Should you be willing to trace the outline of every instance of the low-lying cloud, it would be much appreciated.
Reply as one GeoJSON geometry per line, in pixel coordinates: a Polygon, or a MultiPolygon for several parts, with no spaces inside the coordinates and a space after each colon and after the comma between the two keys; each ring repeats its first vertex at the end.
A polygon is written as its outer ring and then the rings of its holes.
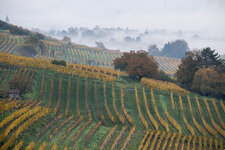
{"type": "MultiPolygon", "coordinates": [[[[1,0],[0,11],[0,19],[4,20],[6,15],[8,15],[11,23],[26,27],[30,29],[33,28],[39,28],[43,30],[55,29],[60,30],[66,29],[71,26],[86,27],[92,28],[96,25],[103,27],[117,27],[119,26],[124,28],[128,27],[131,28],[138,29],[142,32],[147,29],[151,30],[160,29],[164,29],[168,32],[176,32],[181,31],[185,33],[196,34],[201,38],[197,40],[197,38],[193,39],[185,35],[184,39],[187,40],[191,48],[199,48],[207,46],[210,46],[215,49],[221,54],[225,53],[225,21],[224,17],[225,11],[225,0],[146,0],[97,0],[93,1],[89,0],[66,0],[62,1],[56,0],[41,0],[37,1],[31,0],[1,0]]],[[[165,43],[165,41],[170,41],[178,38],[166,33],[166,37],[152,39],[145,44],[146,45],[153,41],[158,41],[158,43],[165,43]]]]}

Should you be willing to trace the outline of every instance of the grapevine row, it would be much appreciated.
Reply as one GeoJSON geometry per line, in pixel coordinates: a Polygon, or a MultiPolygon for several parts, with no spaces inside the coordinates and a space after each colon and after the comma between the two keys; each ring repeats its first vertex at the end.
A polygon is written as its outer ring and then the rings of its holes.
{"type": "Polygon", "coordinates": [[[180,94],[179,95],[179,101],[181,110],[182,116],[184,123],[188,130],[191,134],[191,135],[195,135],[194,129],[193,128],[188,122],[185,116],[183,106],[182,100],[180,94]]]}
{"type": "Polygon", "coordinates": [[[67,99],[67,104],[65,114],[67,117],[69,114],[69,110],[70,102],[70,98],[71,84],[71,76],[69,76],[68,85],[67,99]]]}
{"type": "Polygon", "coordinates": [[[59,120],[62,118],[62,114],[61,114],[57,116],[43,128],[36,136],[38,138],[50,127],[54,124],[59,120]]]}
{"type": "Polygon", "coordinates": [[[170,115],[166,109],[165,114],[166,116],[169,121],[173,126],[174,127],[175,127],[179,134],[182,134],[182,130],[180,124],[179,126],[179,122],[178,124],[175,119],[172,117],[170,115]]]}
{"type": "Polygon", "coordinates": [[[191,134],[191,135],[195,135],[195,132],[193,128],[188,122],[183,111],[181,112],[182,114],[182,116],[184,123],[188,130],[191,134]]]}
{"type": "Polygon", "coordinates": [[[90,132],[85,139],[84,143],[85,141],[85,144],[86,146],[89,140],[94,134],[97,130],[102,124],[101,120],[100,122],[99,120],[98,123],[92,128],[90,132]]]}
{"type": "Polygon", "coordinates": [[[172,110],[176,109],[175,108],[173,96],[173,92],[172,91],[170,92],[171,96],[171,100],[172,110]]]}
{"type": "Polygon", "coordinates": [[[66,119],[58,126],[53,130],[49,137],[50,141],[54,135],[63,127],[70,121],[73,119],[73,115],[70,116],[66,119]]]}
{"type": "Polygon", "coordinates": [[[130,131],[124,142],[122,147],[121,150],[125,150],[127,147],[127,146],[129,143],[131,139],[135,132],[136,128],[134,125],[130,130],[130,131]]]}
{"type": "MultiPolygon", "coordinates": [[[[26,57],[9,54],[4,53],[0,53],[0,63],[18,66],[23,67],[31,67],[41,69],[45,69],[54,71],[60,73],[68,74],[72,74],[77,75],[81,77],[87,77],[99,79],[104,79],[108,81],[113,81],[116,79],[117,75],[115,75],[115,76],[107,72],[106,73],[103,71],[97,72],[93,71],[93,72],[88,71],[87,67],[91,67],[92,66],[88,66],[80,65],[80,67],[74,68],[69,67],[73,64],[69,64],[66,66],[61,66],[52,64],[50,61],[43,60],[35,58],[26,57]]],[[[105,69],[100,69],[103,70],[105,69]]]]}
{"type": "Polygon", "coordinates": [[[62,76],[60,76],[59,83],[58,97],[57,104],[55,108],[54,109],[55,116],[58,112],[60,107],[61,95],[62,81],[62,76]]]}
{"type": "Polygon", "coordinates": [[[147,150],[149,145],[150,145],[150,142],[155,132],[154,131],[150,131],[150,134],[143,148],[143,150],[147,150]]]}
{"type": "Polygon", "coordinates": [[[98,97],[97,86],[97,82],[95,79],[95,104],[97,111],[98,116],[101,121],[104,121],[104,116],[101,112],[98,104],[98,97]]]}
{"type": "Polygon", "coordinates": [[[42,76],[42,78],[40,90],[40,96],[39,100],[42,101],[44,92],[44,87],[45,79],[45,75],[43,71],[42,76]]]}
{"type": "Polygon", "coordinates": [[[153,106],[157,117],[159,121],[163,126],[166,130],[167,132],[171,131],[169,129],[169,127],[167,123],[161,116],[158,111],[156,106],[155,101],[153,90],[152,88],[151,90],[151,97],[153,106]]]}
{"type": "Polygon", "coordinates": [[[147,111],[148,116],[156,131],[157,129],[158,131],[159,126],[158,128],[158,123],[157,122],[152,115],[149,110],[149,109],[146,96],[144,87],[143,90],[143,95],[144,99],[145,107],[147,111]]]}
{"type": "Polygon", "coordinates": [[[11,70],[10,68],[7,73],[5,78],[4,79],[2,83],[2,85],[5,85],[10,74],[11,70]]]}
{"type": "Polygon", "coordinates": [[[176,136],[176,133],[173,133],[173,136],[171,137],[169,145],[168,144],[168,149],[170,150],[171,149],[176,136]]]}
{"type": "Polygon", "coordinates": [[[124,96],[123,89],[123,85],[121,82],[121,100],[122,110],[125,116],[130,124],[133,125],[134,122],[132,118],[127,112],[125,108],[124,101],[124,96]]]}
{"type": "Polygon", "coordinates": [[[106,145],[112,137],[115,132],[117,128],[117,125],[116,125],[112,128],[111,128],[109,132],[106,136],[100,147],[100,150],[103,150],[106,145]]]}
{"type": "Polygon", "coordinates": [[[6,68],[5,68],[1,76],[0,77],[0,82],[2,80],[6,72],[6,68]]]}
{"type": "Polygon", "coordinates": [[[51,149],[52,150],[57,150],[57,144],[55,143],[51,149]]]}
{"type": "Polygon", "coordinates": [[[22,139],[13,149],[14,150],[20,150],[24,142],[22,139]]]}
{"type": "Polygon", "coordinates": [[[91,122],[92,120],[90,117],[85,123],[76,133],[73,137],[72,140],[73,143],[78,139],[80,135],[91,122]]]}
{"type": "Polygon", "coordinates": [[[77,80],[77,86],[76,91],[77,89],[76,94],[76,102],[77,114],[78,118],[81,117],[79,103],[79,86],[80,88],[79,83],[79,77],[77,80]]]}
{"type": "Polygon", "coordinates": [[[12,122],[5,130],[0,139],[0,143],[1,142],[5,139],[3,138],[6,138],[12,129],[13,129],[21,123],[26,119],[36,113],[40,111],[41,109],[40,105],[39,107],[37,107],[27,112],[12,122]]]}
{"type": "Polygon", "coordinates": [[[143,148],[144,144],[146,141],[146,140],[148,137],[150,133],[150,130],[147,130],[144,136],[141,141],[140,146],[139,144],[138,150],[141,150],[143,148]]]}
{"type": "Polygon", "coordinates": [[[212,103],[214,107],[218,118],[220,123],[225,130],[225,124],[222,119],[217,106],[214,99],[213,101],[212,99],[212,103]]]}
{"type": "Polygon", "coordinates": [[[166,134],[165,130],[160,136],[159,141],[156,143],[158,143],[156,147],[156,150],[159,150],[161,145],[162,141],[164,138],[166,134]]]}
{"type": "Polygon", "coordinates": [[[113,107],[117,117],[122,124],[126,123],[125,122],[123,116],[122,118],[122,114],[121,116],[117,109],[115,99],[115,95],[114,82],[112,82],[112,93],[113,103],[113,107]]]}
{"type": "Polygon", "coordinates": [[[26,148],[25,150],[32,150],[34,148],[35,144],[35,142],[33,140],[26,148]]]}
{"type": "Polygon", "coordinates": [[[187,96],[189,107],[192,117],[193,122],[198,131],[204,136],[206,136],[206,132],[204,128],[203,127],[199,125],[194,116],[194,114],[192,108],[190,98],[188,94],[187,96]]]}
{"type": "Polygon", "coordinates": [[[151,145],[150,150],[153,150],[155,145],[156,145],[156,141],[157,141],[159,134],[160,136],[160,131],[157,131],[155,135],[151,145]]]}
{"type": "Polygon", "coordinates": [[[205,120],[202,114],[201,107],[198,100],[197,96],[195,96],[195,98],[198,108],[200,115],[202,121],[204,126],[209,132],[210,133],[215,137],[217,136],[217,132],[212,128],[211,128],[207,122],[205,120]]]}
{"type": "Polygon", "coordinates": [[[88,80],[86,77],[85,82],[85,104],[88,115],[88,118],[92,120],[91,111],[89,107],[88,100],[88,80]]]}
{"type": "Polygon", "coordinates": [[[120,132],[114,141],[112,145],[111,150],[117,149],[116,148],[121,139],[127,128],[127,126],[124,126],[121,130],[120,132]]]}
{"type": "Polygon", "coordinates": [[[49,100],[48,107],[51,107],[52,103],[53,96],[54,88],[54,75],[52,75],[51,78],[51,87],[50,91],[49,100]]]}
{"type": "Polygon", "coordinates": [[[39,148],[39,150],[44,150],[46,146],[46,142],[44,141],[39,148]]]}
{"type": "Polygon", "coordinates": [[[220,106],[221,106],[224,113],[225,113],[225,106],[222,100],[220,100],[220,106]]]}
{"type": "Polygon", "coordinates": [[[170,139],[172,134],[170,133],[168,133],[164,141],[164,144],[162,146],[162,150],[165,150],[168,143],[169,137],[170,139]]]}
{"type": "Polygon", "coordinates": [[[184,144],[187,137],[185,135],[182,140],[181,149],[182,150],[184,149],[184,144]]]}
{"type": "Polygon", "coordinates": [[[63,135],[61,138],[61,141],[63,141],[72,129],[74,129],[83,119],[82,115],[81,117],[80,117],[75,121],[73,123],[67,130],[63,135]]]}
{"type": "Polygon", "coordinates": [[[32,104],[29,105],[21,109],[16,111],[16,112],[13,113],[9,116],[0,122],[0,128],[1,128],[5,125],[11,121],[15,118],[28,111],[32,105],[32,104]]]}
{"type": "Polygon", "coordinates": [[[207,100],[204,98],[203,100],[206,106],[209,116],[211,122],[213,126],[217,131],[219,133],[225,138],[225,131],[224,130],[220,128],[221,127],[217,125],[213,118],[213,116],[210,110],[207,100]]]}
{"type": "Polygon", "coordinates": [[[36,121],[40,118],[48,114],[48,112],[49,114],[51,110],[47,108],[43,108],[43,110],[39,113],[38,113],[32,117],[19,127],[12,135],[7,141],[0,149],[2,150],[6,150],[7,149],[12,145],[14,141],[20,134],[21,133],[25,130],[36,121]]]}
{"type": "Polygon", "coordinates": [[[190,143],[192,139],[192,136],[189,136],[188,140],[187,149],[190,149],[190,143]]]}
{"type": "Polygon", "coordinates": [[[107,102],[106,90],[106,86],[105,81],[103,81],[104,95],[104,102],[107,113],[108,116],[111,121],[114,122],[115,120],[114,116],[113,116],[108,107],[107,102]]]}
{"type": "Polygon", "coordinates": [[[175,143],[175,150],[178,150],[178,146],[181,138],[181,135],[179,134],[177,139],[175,143]]]}
{"type": "Polygon", "coordinates": [[[140,109],[139,101],[136,85],[135,88],[135,96],[138,110],[139,114],[140,117],[143,125],[144,125],[145,129],[148,129],[148,124],[144,117],[143,116],[140,109]]]}

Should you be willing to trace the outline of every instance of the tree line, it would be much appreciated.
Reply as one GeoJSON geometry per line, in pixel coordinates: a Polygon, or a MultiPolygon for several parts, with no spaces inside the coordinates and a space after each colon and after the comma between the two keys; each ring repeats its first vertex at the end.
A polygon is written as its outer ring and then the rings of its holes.
{"type": "Polygon", "coordinates": [[[187,89],[198,93],[207,96],[214,96],[218,97],[223,98],[225,97],[225,63],[224,59],[221,59],[219,55],[215,51],[208,47],[201,50],[195,51],[189,51],[185,53],[185,57],[181,60],[181,63],[178,70],[176,74],[177,79],[180,84],[187,89]]]}
{"type": "Polygon", "coordinates": [[[212,96],[221,98],[225,98],[225,63],[224,59],[221,59],[219,55],[215,51],[208,47],[201,50],[187,51],[179,66],[178,70],[175,75],[175,78],[172,78],[161,71],[159,71],[157,62],[154,60],[153,56],[148,56],[148,52],[142,51],[135,52],[133,51],[129,52],[125,52],[120,58],[116,58],[113,62],[115,69],[119,69],[126,72],[130,78],[140,81],[142,77],[157,79],[162,80],[171,81],[177,84],[186,89],[200,94],[206,96],[212,96]]]}

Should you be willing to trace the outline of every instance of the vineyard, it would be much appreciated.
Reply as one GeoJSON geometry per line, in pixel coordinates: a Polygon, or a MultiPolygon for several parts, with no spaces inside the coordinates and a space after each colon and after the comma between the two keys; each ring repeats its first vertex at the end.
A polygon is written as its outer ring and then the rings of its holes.
{"type": "MultiPolygon", "coordinates": [[[[32,92],[26,95],[27,100],[17,100],[5,99],[0,101],[0,149],[76,149],[80,150],[87,149],[109,149],[113,150],[120,149],[142,150],[153,149],[213,149],[225,149],[225,105],[223,101],[200,96],[193,93],[180,93],[174,87],[169,90],[161,90],[153,87],[147,88],[142,87],[141,83],[132,84],[127,82],[122,78],[118,76],[111,80],[106,79],[93,76],[82,76],[68,72],[58,71],[58,68],[52,69],[48,66],[44,68],[36,65],[32,65],[25,63],[17,64],[10,60],[11,55],[5,54],[0,55],[5,58],[0,69],[0,85],[7,84],[12,78],[14,74],[18,74],[32,81],[32,92]]],[[[80,75],[89,71],[80,69],[80,75]]],[[[40,59],[35,59],[37,65],[40,59]]],[[[15,56],[22,60],[23,57],[15,56]]],[[[106,75],[105,72],[100,73],[106,75]]]]}
{"type": "MultiPolygon", "coordinates": [[[[52,59],[60,60],[64,60],[69,63],[75,64],[79,64],[96,66],[103,67],[112,68],[112,61],[116,58],[121,57],[122,53],[117,51],[109,50],[103,50],[99,48],[92,47],[88,47],[83,45],[78,45],[73,43],[70,45],[61,41],[57,40],[51,41],[50,39],[48,40],[44,40],[43,42],[46,48],[44,52],[36,54],[34,58],[38,58],[46,60],[54,60],[52,59]]],[[[7,33],[1,33],[0,31],[0,52],[6,53],[17,54],[18,54],[17,49],[19,45],[24,44],[26,37],[14,35],[11,35],[7,33]]],[[[173,75],[176,71],[177,70],[180,63],[180,59],[171,58],[155,56],[154,57],[156,61],[159,65],[159,69],[163,71],[168,74],[173,75]]]]}

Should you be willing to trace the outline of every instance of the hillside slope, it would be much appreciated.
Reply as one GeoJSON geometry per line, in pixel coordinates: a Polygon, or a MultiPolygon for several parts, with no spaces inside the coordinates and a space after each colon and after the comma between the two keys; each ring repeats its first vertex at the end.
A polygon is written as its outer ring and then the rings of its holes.
{"type": "MultiPolygon", "coordinates": [[[[106,81],[96,77],[87,77],[58,71],[54,70],[49,69],[44,66],[38,68],[31,65],[26,65],[20,66],[25,58],[21,56],[19,64],[7,63],[1,63],[0,76],[0,84],[5,85],[11,80],[14,74],[26,75],[27,80],[32,80],[32,92],[25,96],[32,101],[27,100],[14,102],[10,100],[1,101],[0,114],[0,133],[6,137],[2,141],[1,148],[9,147],[13,149],[20,141],[24,141],[21,145],[23,150],[28,146],[38,149],[43,146],[46,149],[56,148],[61,149],[65,148],[72,149],[76,148],[81,149],[99,149],[104,147],[104,149],[128,149],[135,150],[139,148],[164,149],[181,149],[182,147],[199,149],[201,147],[205,149],[214,149],[218,148],[223,149],[225,141],[224,132],[225,115],[224,102],[207,98],[204,100],[202,96],[195,97],[194,92],[187,95],[181,95],[164,91],[145,89],[137,82],[129,82],[124,78],[119,76],[115,79],[106,81]],[[31,115],[22,117],[24,113],[17,113],[29,105],[32,109],[36,108],[39,111],[31,115]],[[13,143],[9,141],[20,132],[13,143]],[[9,116],[14,116],[11,121],[7,121],[9,116]],[[47,111],[46,107],[50,108],[51,112],[47,111]],[[16,119],[24,120],[18,123],[16,119]],[[13,125],[15,130],[9,130],[13,125]],[[10,132],[6,135],[6,129],[10,132]],[[3,122],[8,122],[2,126],[3,122]],[[34,119],[39,118],[39,121],[34,119]],[[42,109],[38,108],[40,105],[42,109]],[[17,116],[12,114],[18,114],[17,116]]],[[[13,55],[7,55],[8,63],[14,60],[10,60],[13,55]]],[[[43,61],[41,60],[35,59],[35,61],[43,61]]]]}
{"type": "MultiPolygon", "coordinates": [[[[49,60],[57,59],[58,60],[64,60],[71,63],[90,65],[95,66],[99,66],[111,68],[113,67],[112,63],[114,59],[122,56],[122,53],[117,51],[109,50],[103,50],[99,48],[88,47],[83,45],[78,45],[74,43],[70,44],[64,42],[59,40],[48,37],[47,39],[43,41],[45,45],[46,49],[43,53],[39,53],[34,57],[49,60]]],[[[24,44],[26,36],[13,35],[7,32],[0,31],[0,52],[8,53],[26,56],[27,54],[19,52],[18,51],[17,49],[19,45],[24,44]]],[[[174,75],[180,63],[180,59],[171,58],[155,56],[154,57],[156,61],[159,65],[159,69],[170,75],[174,75]]]]}

